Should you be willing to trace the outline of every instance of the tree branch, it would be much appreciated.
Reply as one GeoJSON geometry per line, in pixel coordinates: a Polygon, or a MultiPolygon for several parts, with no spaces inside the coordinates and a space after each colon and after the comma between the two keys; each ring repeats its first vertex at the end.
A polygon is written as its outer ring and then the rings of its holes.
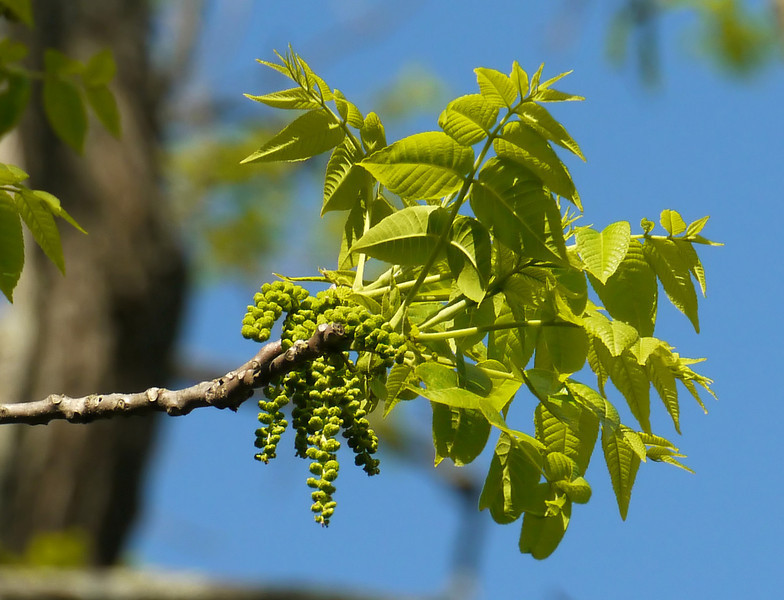
{"type": "Polygon", "coordinates": [[[151,388],[143,392],[131,393],[92,394],[84,397],[76,398],[54,393],[43,400],[25,403],[0,404],[0,424],[16,423],[34,425],[62,419],[75,423],[86,423],[96,419],[110,418],[121,415],[135,415],[155,411],[163,411],[172,416],[186,415],[196,408],[211,406],[222,409],[227,408],[236,411],[240,404],[252,396],[254,389],[267,384],[274,378],[290,371],[305,362],[329,352],[340,351],[345,340],[345,333],[342,324],[321,324],[308,341],[298,341],[287,351],[283,353],[280,340],[265,344],[250,361],[218,378],[178,390],[151,388]]]}

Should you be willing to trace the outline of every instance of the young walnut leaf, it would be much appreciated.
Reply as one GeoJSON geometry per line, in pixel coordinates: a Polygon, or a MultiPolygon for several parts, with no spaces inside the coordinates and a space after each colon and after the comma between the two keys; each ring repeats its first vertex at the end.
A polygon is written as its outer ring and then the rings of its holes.
{"type": "Polygon", "coordinates": [[[476,74],[481,95],[485,97],[490,105],[499,108],[504,106],[511,108],[517,97],[518,93],[517,87],[510,77],[499,71],[492,69],[479,67],[474,70],[476,74]]]}
{"type": "Polygon", "coordinates": [[[691,279],[689,259],[681,252],[679,247],[673,240],[646,238],[644,246],[644,256],[660,280],[665,291],[672,304],[688,317],[697,333],[699,333],[698,302],[694,285],[691,279]]]}
{"type": "Polygon", "coordinates": [[[322,153],[338,145],[343,139],[345,134],[340,125],[332,116],[321,111],[314,110],[301,115],[272,138],[258,150],[241,161],[242,164],[258,162],[270,162],[281,161],[292,162],[301,161],[322,153]]]}
{"type": "Polygon", "coordinates": [[[440,116],[438,122],[439,126],[451,137],[460,144],[470,146],[480,141],[486,137],[496,121],[498,113],[498,108],[494,106],[483,96],[479,94],[473,94],[460,97],[450,102],[440,116]]]}
{"type": "Polygon", "coordinates": [[[473,166],[474,154],[472,148],[461,145],[443,132],[425,132],[407,137],[375,152],[361,161],[359,165],[366,169],[385,187],[395,194],[408,199],[426,199],[439,198],[457,190],[463,185],[465,177],[473,166]]]}
{"type": "Polygon", "coordinates": [[[10,195],[5,192],[0,191],[0,289],[9,301],[13,302],[13,292],[19,280],[24,264],[24,243],[20,218],[13,200],[10,195]]]}
{"type": "Polygon", "coordinates": [[[358,167],[355,163],[362,158],[362,154],[347,137],[333,152],[328,162],[324,183],[323,205],[321,212],[321,216],[330,211],[351,210],[357,202],[361,190],[369,181],[369,176],[366,171],[358,167]]]}
{"type": "Polygon", "coordinates": [[[656,316],[658,293],[658,285],[655,273],[645,259],[642,244],[637,240],[631,239],[626,254],[612,275],[603,283],[589,273],[589,279],[604,307],[615,320],[622,321],[634,327],[641,336],[651,336],[654,331],[656,316]]]}
{"type": "Polygon", "coordinates": [[[623,260],[628,250],[630,239],[630,226],[628,222],[622,221],[608,225],[601,233],[587,227],[581,227],[576,230],[576,239],[577,249],[588,272],[594,276],[602,283],[606,283],[608,279],[616,270],[623,260]]]}
{"type": "Polygon", "coordinates": [[[551,116],[547,109],[533,102],[525,102],[518,107],[515,112],[519,115],[522,121],[536,130],[544,137],[549,140],[570,151],[580,158],[585,162],[585,158],[579,146],[573,139],[562,125],[551,116]]]}
{"type": "Polygon", "coordinates": [[[59,231],[47,202],[30,190],[22,189],[14,198],[17,209],[38,245],[42,248],[47,257],[56,265],[61,272],[65,274],[65,265],[59,231]]]}
{"type": "Polygon", "coordinates": [[[244,96],[250,99],[274,108],[285,109],[296,109],[305,110],[316,109],[320,107],[319,102],[314,98],[310,92],[300,87],[296,87],[264,95],[258,95],[244,94],[244,96]]]}
{"type": "Polygon", "coordinates": [[[514,121],[505,126],[500,137],[494,140],[494,149],[498,156],[519,163],[532,171],[536,176],[540,178],[550,191],[571,201],[581,210],[580,199],[567,169],[545,138],[533,128],[519,121],[514,121]]]}
{"type": "MultiPolygon", "coordinates": [[[[570,519],[572,501],[563,496],[563,505],[556,511],[546,516],[540,516],[530,513],[526,513],[523,522],[519,544],[519,548],[522,553],[528,553],[538,560],[543,560],[552,554],[560,543],[567,529],[570,519]]],[[[553,502],[551,506],[558,505],[553,502]]]]}
{"type": "Polygon", "coordinates": [[[416,205],[402,209],[384,218],[355,242],[351,248],[352,253],[365,253],[374,258],[395,264],[421,264],[435,250],[441,232],[436,228],[439,217],[445,210],[435,206],[416,205]]]}
{"type": "Polygon", "coordinates": [[[622,520],[626,520],[632,490],[641,460],[624,438],[623,434],[620,430],[610,431],[602,429],[602,446],[606,463],[622,520]]]}

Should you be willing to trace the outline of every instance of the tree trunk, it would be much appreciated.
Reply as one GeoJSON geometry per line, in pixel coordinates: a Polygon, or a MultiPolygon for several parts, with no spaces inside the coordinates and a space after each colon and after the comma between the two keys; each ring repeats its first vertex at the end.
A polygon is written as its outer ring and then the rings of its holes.
{"type": "MultiPolygon", "coordinates": [[[[161,193],[156,112],[160,98],[148,62],[148,5],[138,0],[49,0],[36,3],[36,27],[30,35],[31,58],[40,65],[43,48],[55,47],[82,61],[104,47],[112,48],[119,70],[113,87],[121,109],[123,134],[118,142],[93,121],[84,156],[78,156],[54,137],[42,115],[40,93],[34,96],[19,132],[24,166],[31,176],[29,186],[53,192],[90,235],[85,236],[64,224],[61,230],[67,273],[64,278],[35,248],[28,248],[25,270],[15,305],[8,312],[5,336],[0,339],[0,367],[13,372],[1,374],[0,398],[4,401],[32,401],[56,392],[72,395],[138,390],[167,384],[172,349],[186,285],[184,263],[161,193]]],[[[156,419],[135,417],[85,425],[55,423],[41,427],[3,427],[0,433],[0,546],[18,553],[40,532],[69,530],[86,534],[91,543],[90,564],[107,565],[116,561],[137,510],[142,475],[154,435],[156,419]]]]}

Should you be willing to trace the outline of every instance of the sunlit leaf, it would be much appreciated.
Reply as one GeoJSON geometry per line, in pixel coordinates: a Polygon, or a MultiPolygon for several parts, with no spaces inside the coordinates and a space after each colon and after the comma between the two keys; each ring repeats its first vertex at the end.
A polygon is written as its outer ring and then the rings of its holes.
{"type": "Polygon", "coordinates": [[[473,166],[474,154],[471,148],[459,144],[443,132],[424,132],[404,138],[374,153],[362,160],[359,164],[366,169],[383,185],[392,192],[402,197],[413,199],[439,198],[457,190],[463,185],[464,179],[473,166]]]}
{"type": "Polygon", "coordinates": [[[480,141],[486,137],[496,121],[498,113],[498,108],[487,101],[485,97],[479,94],[473,94],[460,97],[450,102],[440,116],[438,124],[447,134],[461,144],[466,146],[470,146],[480,141]]]}
{"type": "Polygon", "coordinates": [[[642,244],[638,240],[631,239],[626,254],[613,273],[604,284],[594,277],[588,277],[604,307],[615,320],[622,321],[634,327],[641,336],[650,336],[654,333],[658,295],[658,287],[656,275],[644,257],[642,244]]]}
{"type": "Polygon", "coordinates": [[[516,110],[522,121],[532,127],[545,138],[572,152],[583,160],[586,160],[579,146],[573,139],[562,125],[551,116],[547,109],[533,102],[524,102],[516,110]]]}
{"type": "Polygon", "coordinates": [[[456,466],[462,466],[470,463],[483,451],[489,436],[491,426],[479,410],[457,408],[432,402],[433,418],[432,427],[434,444],[436,452],[435,464],[437,465],[445,458],[450,458],[456,466]]]}
{"type": "Polygon", "coordinates": [[[366,171],[356,166],[356,162],[362,158],[362,154],[347,137],[333,152],[328,162],[324,183],[324,192],[323,203],[321,212],[322,216],[327,212],[352,209],[358,200],[361,190],[369,184],[369,177],[366,171]]]}
{"type": "Polygon", "coordinates": [[[567,169],[544,137],[533,128],[518,121],[514,121],[504,127],[501,137],[494,140],[494,148],[498,156],[521,164],[532,171],[552,192],[570,200],[581,209],[580,199],[567,169]]]}
{"type": "Polygon", "coordinates": [[[609,320],[600,313],[595,312],[583,319],[585,330],[592,335],[600,339],[612,356],[616,357],[620,355],[636,341],[639,337],[637,330],[630,326],[620,321],[609,320]]]}
{"type": "Polygon", "coordinates": [[[243,163],[283,161],[291,162],[305,160],[337,146],[343,139],[345,135],[339,124],[332,116],[320,111],[314,110],[301,115],[272,138],[258,150],[241,161],[243,163]]]}
{"type": "Polygon", "coordinates": [[[568,498],[562,509],[556,514],[548,516],[538,516],[530,513],[525,514],[519,542],[519,548],[522,553],[529,553],[535,558],[541,560],[546,558],[554,552],[564,535],[569,523],[571,512],[571,502],[568,498]]]}
{"type": "Polygon", "coordinates": [[[577,249],[588,271],[602,283],[606,283],[607,279],[614,274],[626,255],[630,242],[630,226],[628,222],[622,221],[608,225],[602,232],[598,232],[588,227],[581,227],[576,229],[576,237],[577,249]]]}
{"type": "Polygon", "coordinates": [[[435,249],[441,232],[437,227],[442,220],[444,209],[434,206],[417,205],[405,208],[388,216],[372,227],[358,240],[353,244],[351,251],[355,253],[362,252],[375,258],[396,264],[419,264],[424,262],[435,249]]]}
{"type": "Polygon", "coordinates": [[[666,293],[672,304],[687,316],[691,322],[696,332],[699,332],[698,306],[696,293],[690,274],[689,262],[674,241],[666,239],[658,239],[646,238],[644,246],[644,255],[661,282],[666,293]]]}
{"type": "Polygon", "coordinates": [[[350,125],[358,129],[363,127],[365,123],[365,120],[362,114],[356,106],[345,98],[345,97],[341,91],[336,89],[334,92],[334,100],[339,113],[342,119],[350,125]]]}
{"type": "Polygon", "coordinates": [[[602,434],[602,446],[606,462],[622,520],[626,520],[632,490],[641,459],[637,455],[625,441],[620,431],[609,432],[603,429],[602,434]]]}
{"type": "Polygon", "coordinates": [[[614,385],[623,395],[633,414],[644,431],[650,431],[650,386],[646,372],[637,362],[632,353],[626,352],[613,359],[609,374],[614,385]]]}
{"type": "Polygon", "coordinates": [[[517,87],[508,76],[501,72],[493,69],[479,67],[473,70],[475,71],[481,95],[485,97],[490,105],[496,107],[501,107],[505,106],[511,108],[514,103],[518,93],[517,87]]]}
{"type": "Polygon", "coordinates": [[[263,95],[259,95],[243,94],[248,98],[274,108],[285,109],[295,109],[306,110],[317,109],[321,106],[318,100],[314,98],[312,94],[306,90],[300,87],[296,87],[263,95]]]}
{"type": "Polygon", "coordinates": [[[491,158],[482,168],[472,188],[470,199],[471,206],[477,218],[493,231],[496,237],[511,249],[533,258],[566,263],[567,259],[561,229],[560,216],[557,207],[543,187],[540,179],[523,166],[513,161],[491,158]]]}
{"type": "Polygon", "coordinates": [[[676,236],[686,231],[687,227],[680,214],[676,211],[669,209],[662,210],[660,217],[660,223],[664,229],[668,232],[669,235],[676,236]]]}
{"type": "Polygon", "coordinates": [[[55,223],[53,215],[46,202],[29,190],[24,189],[15,195],[16,208],[39,246],[41,247],[46,255],[58,268],[61,272],[65,273],[65,266],[59,231],[55,223]]]}

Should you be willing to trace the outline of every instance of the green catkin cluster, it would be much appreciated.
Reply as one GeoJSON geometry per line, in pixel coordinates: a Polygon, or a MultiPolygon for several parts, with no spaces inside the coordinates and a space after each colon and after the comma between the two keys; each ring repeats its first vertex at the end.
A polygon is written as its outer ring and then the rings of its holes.
{"type": "Polygon", "coordinates": [[[302,287],[286,282],[265,284],[254,297],[254,306],[249,306],[242,327],[242,336],[262,342],[269,338],[272,325],[286,312],[281,335],[282,349],[287,350],[295,341],[309,339],[321,323],[341,323],[348,341],[345,351],[319,357],[291,372],[264,388],[266,399],[259,402],[261,426],[256,432],[257,459],[265,463],[276,457],[277,445],[288,424],[281,409],[291,401],[291,425],[295,432],[295,454],[310,461],[308,485],[311,489],[312,509],[316,522],[327,526],[336,506],[333,496],[339,469],[337,453],[342,443],[337,439],[340,432],[354,455],[354,462],[369,475],[379,474],[379,461],[374,456],[378,448],[378,439],[366,417],[378,401],[370,388],[371,378],[385,378],[387,369],[403,359],[406,349],[405,338],[394,331],[382,316],[370,313],[365,307],[349,303],[347,288],[332,288],[312,296],[302,287]]]}

